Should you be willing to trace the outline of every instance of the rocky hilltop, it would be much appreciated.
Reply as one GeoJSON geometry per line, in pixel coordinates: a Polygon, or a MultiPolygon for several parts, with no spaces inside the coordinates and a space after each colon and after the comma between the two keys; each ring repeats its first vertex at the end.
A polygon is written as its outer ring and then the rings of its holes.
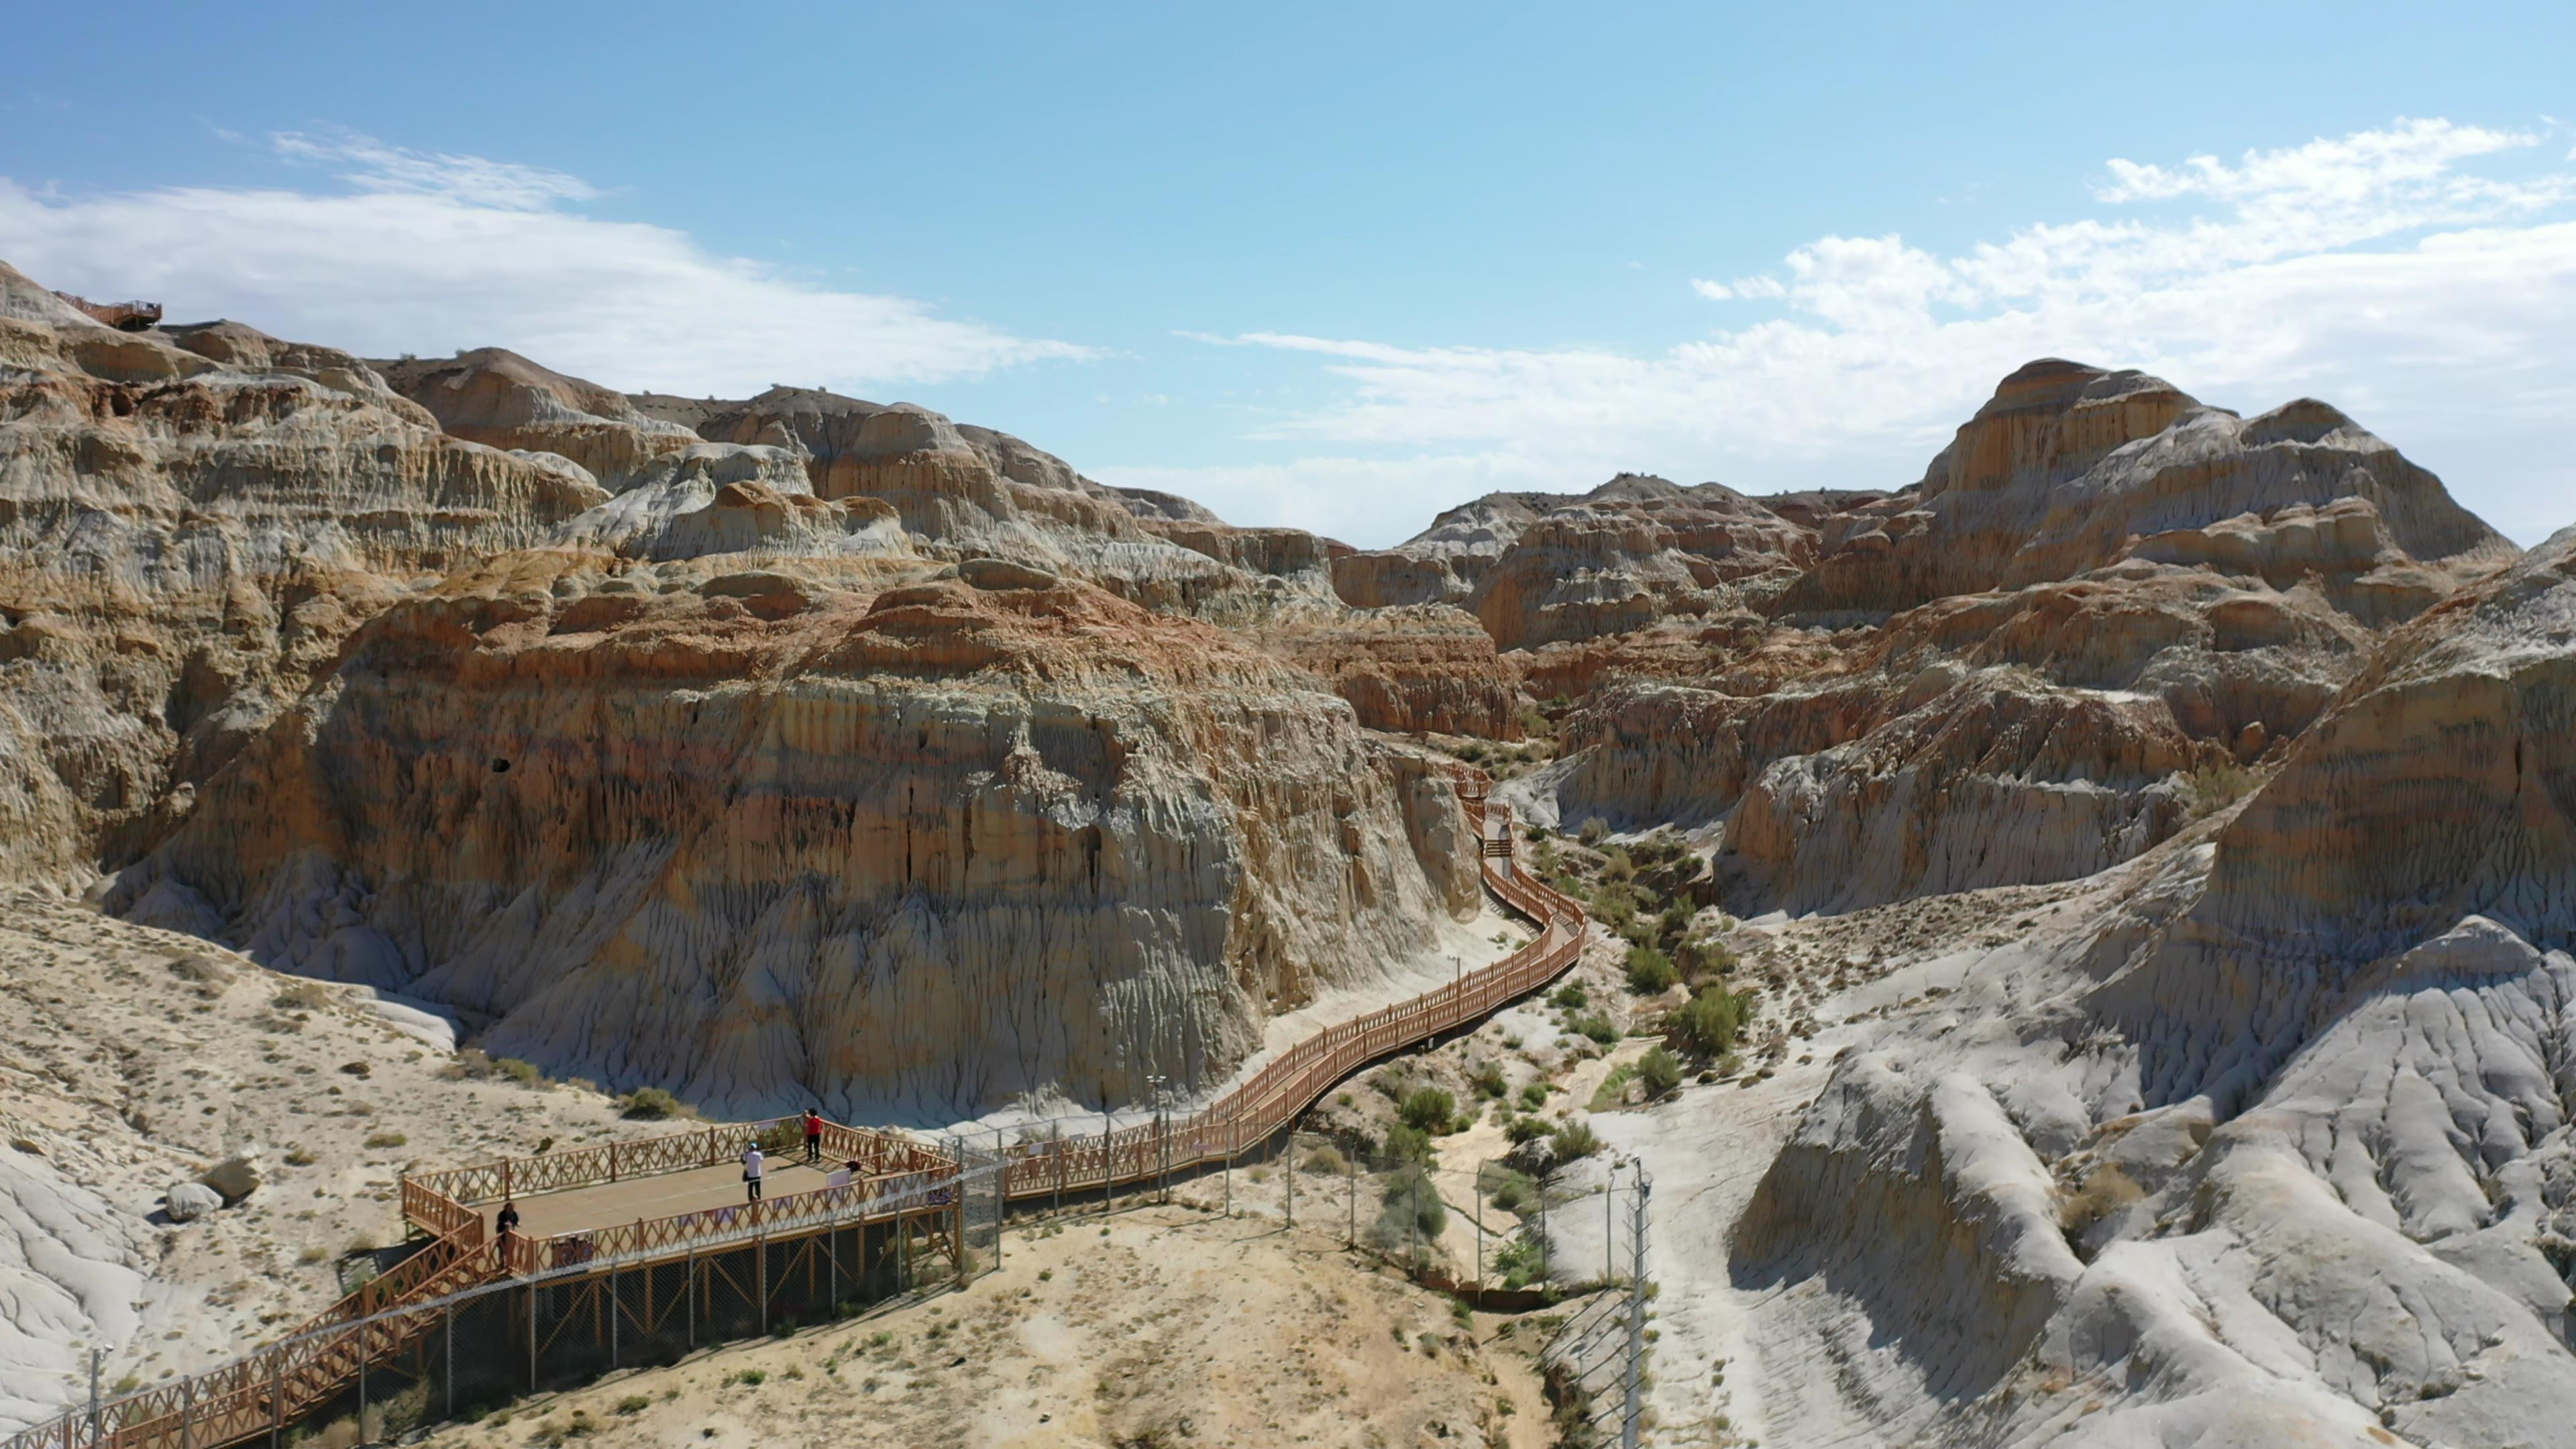
{"type": "MultiPolygon", "coordinates": [[[[80,1034],[78,963],[109,960],[122,1022],[162,974],[196,987],[202,1016],[390,1065],[466,1044],[620,1090],[655,1084],[704,1109],[929,1121],[1028,1102],[1130,1103],[1155,1076],[1206,1088],[1277,1045],[1282,1014],[1440,974],[1480,903],[1476,848],[1451,786],[1476,761],[1545,837],[1530,858],[1595,904],[1586,989],[1627,995],[1596,1020],[1528,1003],[1409,1070],[1513,1093],[1477,1142],[1503,1153],[1512,1103],[1577,1089],[1601,1135],[1661,1178],[1658,1414],[1713,1443],[2539,1444],[2576,1416],[2568,1277],[2576,1267],[2576,529],[2523,557],[2386,441],[2314,399],[2242,417],[2146,375],[2044,359],[2015,372],[1908,486],[1761,496],[1625,473],[1588,492],[1491,494],[1391,550],[1230,523],[1182,497],[1106,486],[1026,442],[918,407],[785,387],[738,401],[617,392],[499,349],[375,363],[231,322],[107,324],[0,266],[0,873],[30,914],[12,1008],[63,1040],[0,1096],[18,1146],[0,1203],[51,1314],[125,1336],[243,1298],[140,1293],[154,1229],[118,1193],[232,1127],[157,1125],[191,1089],[80,1034]],[[1719,991],[1731,1015],[1689,1084],[1622,1111],[1652,1030],[1688,1047],[1687,1008],[1719,991]],[[338,983],[317,999],[263,984],[262,967],[338,983]],[[189,936],[247,955],[169,955],[189,936]]],[[[60,1345],[25,1354],[10,1406],[59,1399],[60,1345]]]]}

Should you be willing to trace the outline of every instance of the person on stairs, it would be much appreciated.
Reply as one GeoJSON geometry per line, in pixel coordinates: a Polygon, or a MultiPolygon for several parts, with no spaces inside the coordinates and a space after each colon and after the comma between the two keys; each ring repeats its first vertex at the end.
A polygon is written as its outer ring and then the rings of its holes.
{"type": "Polygon", "coordinates": [[[743,1177],[747,1190],[747,1201],[755,1203],[761,1200],[764,1169],[764,1157],[758,1146],[754,1144],[746,1152],[743,1159],[743,1177]]]}

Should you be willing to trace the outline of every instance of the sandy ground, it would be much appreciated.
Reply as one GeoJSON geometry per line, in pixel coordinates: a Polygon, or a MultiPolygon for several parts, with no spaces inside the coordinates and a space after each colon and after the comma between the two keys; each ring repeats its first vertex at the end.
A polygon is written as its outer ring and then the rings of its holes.
{"type": "Polygon", "coordinates": [[[763,1449],[802,1445],[999,1446],[1503,1445],[1532,1449],[1550,1443],[1545,1405],[1526,1350],[1535,1347],[1535,1326],[1490,1314],[1458,1318],[1447,1300],[1357,1261],[1330,1235],[1170,1206],[1013,1225],[1000,1267],[961,1292],[787,1338],[714,1350],[670,1368],[634,1372],[428,1436],[428,1445],[510,1449],[584,1436],[604,1449],[650,1446],[763,1449]]]}
{"type": "MultiPolygon", "coordinates": [[[[1874,1035],[1872,1025],[1891,1013],[1937,1001],[1985,949],[2006,939],[2004,924],[2063,900],[2079,887],[2069,884],[1975,892],[1841,916],[1757,921],[1735,938],[1746,951],[1741,977],[1766,984],[1764,1009],[1747,1044],[1744,1075],[1711,1085],[1688,1085],[1661,1103],[1591,1117],[1613,1156],[1640,1162],[1653,1180],[1649,1217],[1649,1274],[1658,1284],[1650,1398],[1655,1443],[1670,1446],[1733,1446],[1791,1438],[1800,1443],[1878,1442],[1869,1423],[1842,1421],[1849,1407],[1836,1396],[1767,1397],[1746,1327],[1752,1299],[1731,1282],[1727,1239],[1800,1114],[1825,1085],[1837,1053],[1874,1035]]],[[[1597,1210],[1562,1214],[1551,1224],[1565,1259],[1600,1262],[1605,1222],[1597,1210]]],[[[1569,1193],[1599,1185],[1606,1159],[1592,1159],[1563,1175],[1569,1193]]],[[[1813,1283],[1785,1291],[1822,1291],[1813,1283]]]]}
{"type": "Polygon", "coordinates": [[[594,1091],[463,1076],[453,1055],[426,1042],[418,1019],[386,1020],[360,992],[273,973],[198,939],[130,925],[43,892],[0,897],[0,1141],[0,1419],[28,1422],[86,1393],[88,1348],[106,1349],[103,1385],[140,1384],[223,1360],[324,1308],[340,1294],[341,1270],[352,1251],[401,1241],[395,1177],[406,1165],[447,1166],[499,1156],[670,1130],[670,1125],[621,1122],[611,1101],[594,1091]],[[190,1224],[171,1224],[158,1212],[165,1188],[246,1147],[260,1153],[268,1181],[248,1199],[190,1224]]]}

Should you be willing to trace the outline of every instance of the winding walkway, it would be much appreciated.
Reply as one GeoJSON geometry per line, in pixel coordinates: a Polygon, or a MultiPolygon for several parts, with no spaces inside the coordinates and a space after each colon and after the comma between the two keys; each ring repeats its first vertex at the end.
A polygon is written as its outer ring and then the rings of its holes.
{"type": "MultiPolygon", "coordinates": [[[[433,1319],[416,1308],[506,1278],[552,1278],[662,1260],[751,1238],[769,1242],[881,1221],[951,1231],[948,1252],[962,1259],[965,1162],[902,1135],[827,1123],[825,1155],[857,1170],[832,1172],[822,1186],[745,1206],[731,1165],[750,1143],[796,1133],[795,1120],[735,1124],[404,1177],[401,1214],[430,1240],[396,1266],[279,1341],[221,1366],[82,1409],[0,1440],[0,1449],[218,1449],[279,1431],[332,1402],[374,1365],[413,1347],[433,1319]],[[505,1197],[554,1199],[542,1209],[526,1209],[522,1234],[495,1240],[489,1210],[505,1197]]],[[[1373,1061],[1478,1020],[1556,978],[1579,958],[1586,922],[1580,907],[1521,868],[1508,809],[1488,802],[1483,778],[1460,778],[1457,792],[1476,833],[1483,885],[1541,929],[1530,944],[1445,986],[1312,1035],[1204,1110],[1094,1137],[1030,1143],[1008,1150],[999,1166],[1006,1199],[1115,1188],[1235,1158],[1291,1126],[1327,1089],[1373,1061]]]]}

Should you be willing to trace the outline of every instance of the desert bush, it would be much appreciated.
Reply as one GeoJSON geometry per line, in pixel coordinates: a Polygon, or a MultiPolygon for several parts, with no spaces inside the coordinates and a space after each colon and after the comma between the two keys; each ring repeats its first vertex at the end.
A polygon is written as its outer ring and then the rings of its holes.
{"type": "Polygon", "coordinates": [[[285,1010],[316,1010],[329,1006],[333,1000],[333,994],[322,982],[302,979],[284,988],[272,1000],[272,1007],[285,1010]]]}
{"type": "Polygon", "coordinates": [[[1682,1080],[1683,1070],[1681,1062],[1663,1046],[1657,1044],[1637,1064],[1637,1079],[1643,1084],[1650,1099],[1662,1097],[1676,1089],[1682,1080]]]}
{"type": "Polygon", "coordinates": [[[2078,1238],[2102,1219],[2144,1196],[2141,1187],[2119,1167],[2106,1165],[2095,1170],[2085,1181],[2081,1189],[2065,1199],[2060,1208],[2061,1228],[2070,1240],[2078,1238]]]}
{"type": "Polygon", "coordinates": [[[1533,1234],[1517,1234],[1497,1252],[1495,1266],[1506,1289],[1521,1289],[1540,1279],[1544,1269],[1544,1250],[1533,1234]]]}
{"type": "Polygon", "coordinates": [[[404,1147],[408,1141],[406,1133],[384,1130],[369,1134],[364,1140],[364,1146],[373,1149],[390,1149],[404,1147]]]}
{"type": "Polygon", "coordinates": [[[1568,1029],[1605,1047],[1618,1040],[1619,1033],[1604,1014],[1595,1012],[1576,1016],[1568,1021],[1568,1029]]]}
{"type": "Polygon", "coordinates": [[[1586,819],[1578,829],[1578,839],[1586,846],[1598,846],[1610,834],[1606,820],[1596,816],[1586,819]]]}
{"type": "Polygon", "coordinates": [[[533,1064],[521,1059],[504,1057],[492,1060],[491,1067],[499,1074],[521,1085],[534,1085],[543,1080],[543,1072],[533,1064]]]}
{"type": "Polygon", "coordinates": [[[621,1398],[615,1406],[615,1411],[621,1415],[631,1416],[642,1412],[650,1406],[652,1402],[648,1395],[634,1394],[621,1398]]]}
{"type": "Polygon", "coordinates": [[[1614,1067],[1598,1086],[1588,1105],[1588,1110],[1595,1113],[1614,1111],[1626,1105],[1626,1088],[1637,1076],[1635,1063],[1623,1063],[1614,1067]]]}
{"type": "Polygon", "coordinates": [[[1348,1161],[1336,1147],[1328,1143],[1317,1147],[1306,1156],[1302,1169],[1309,1173],[1343,1174],[1348,1170],[1348,1161]]]}
{"type": "Polygon", "coordinates": [[[1536,1111],[1545,1105],[1548,1094],[1548,1085],[1543,1081],[1534,1081],[1524,1085],[1519,1095],[1520,1104],[1525,1110],[1536,1111]]]}
{"type": "Polygon", "coordinates": [[[2236,764],[2223,762],[2198,767],[2183,777],[2190,804],[2190,817],[2195,820],[2204,818],[2228,807],[2253,791],[2260,783],[2260,777],[2254,772],[2236,764]]]}
{"type": "Polygon", "coordinates": [[[1588,1122],[1577,1121],[1564,1124],[1555,1129],[1551,1135],[1551,1149],[1554,1160],[1558,1162],[1569,1162],[1599,1151],[1602,1143],[1588,1122]]]}
{"type": "Polygon", "coordinates": [[[1651,945],[1639,945],[1631,948],[1627,955],[1624,969],[1627,983],[1631,991],[1644,995],[1659,994],[1678,982],[1679,974],[1669,957],[1662,951],[1651,945]]]}
{"type": "Polygon", "coordinates": [[[1469,1085],[1479,1098],[1494,1099],[1503,1097],[1509,1089],[1501,1064],[1488,1060],[1474,1066],[1469,1075],[1469,1085]]]}
{"type": "Polygon", "coordinates": [[[1579,981],[1569,980],[1559,987],[1557,991],[1549,998],[1552,1005],[1564,1010],[1580,1010],[1589,1004],[1588,993],[1584,985],[1579,981]]]}
{"type": "Polygon", "coordinates": [[[1391,1175],[1384,1189],[1380,1215],[1370,1234],[1371,1242],[1382,1250],[1401,1250],[1413,1242],[1416,1229],[1423,1240],[1434,1241],[1447,1225],[1446,1209],[1426,1171],[1417,1164],[1391,1175]]]}
{"type": "Polygon", "coordinates": [[[1730,993],[1718,984],[1703,987],[1670,1017],[1670,1036],[1685,1051],[1703,1059],[1717,1058],[1732,1048],[1750,1011],[1750,994],[1730,993]]]}
{"type": "Polygon", "coordinates": [[[1431,1160],[1433,1154],[1431,1136],[1427,1131],[1399,1122],[1388,1129],[1383,1146],[1386,1155],[1401,1162],[1419,1162],[1431,1160]]]}
{"type": "Polygon", "coordinates": [[[1518,1213],[1536,1204],[1536,1186],[1529,1177],[1517,1171],[1506,1170],[1499,1174],[1488,1191],[1488,1197],[1495,1207],[1505,1212],[1518,1213]]]}
{"type": "Polygon", "coordinates": [[[1407,1091],[1398,1103],[1398,1114],[1404,1124],[1431,1135],[1444,1135],[1454,1130],[1457,1115],[1455,1098],[1447,1090],[1426,1086],[1407,1091]]]}
{"type": "Polygon", "coordinates": [[[684,1107],[671,1092],[657,1087],[642,1087],[619,1099],[620,1114],[628,1119],[659,1120],[681,1115],[684,1107]]]}

